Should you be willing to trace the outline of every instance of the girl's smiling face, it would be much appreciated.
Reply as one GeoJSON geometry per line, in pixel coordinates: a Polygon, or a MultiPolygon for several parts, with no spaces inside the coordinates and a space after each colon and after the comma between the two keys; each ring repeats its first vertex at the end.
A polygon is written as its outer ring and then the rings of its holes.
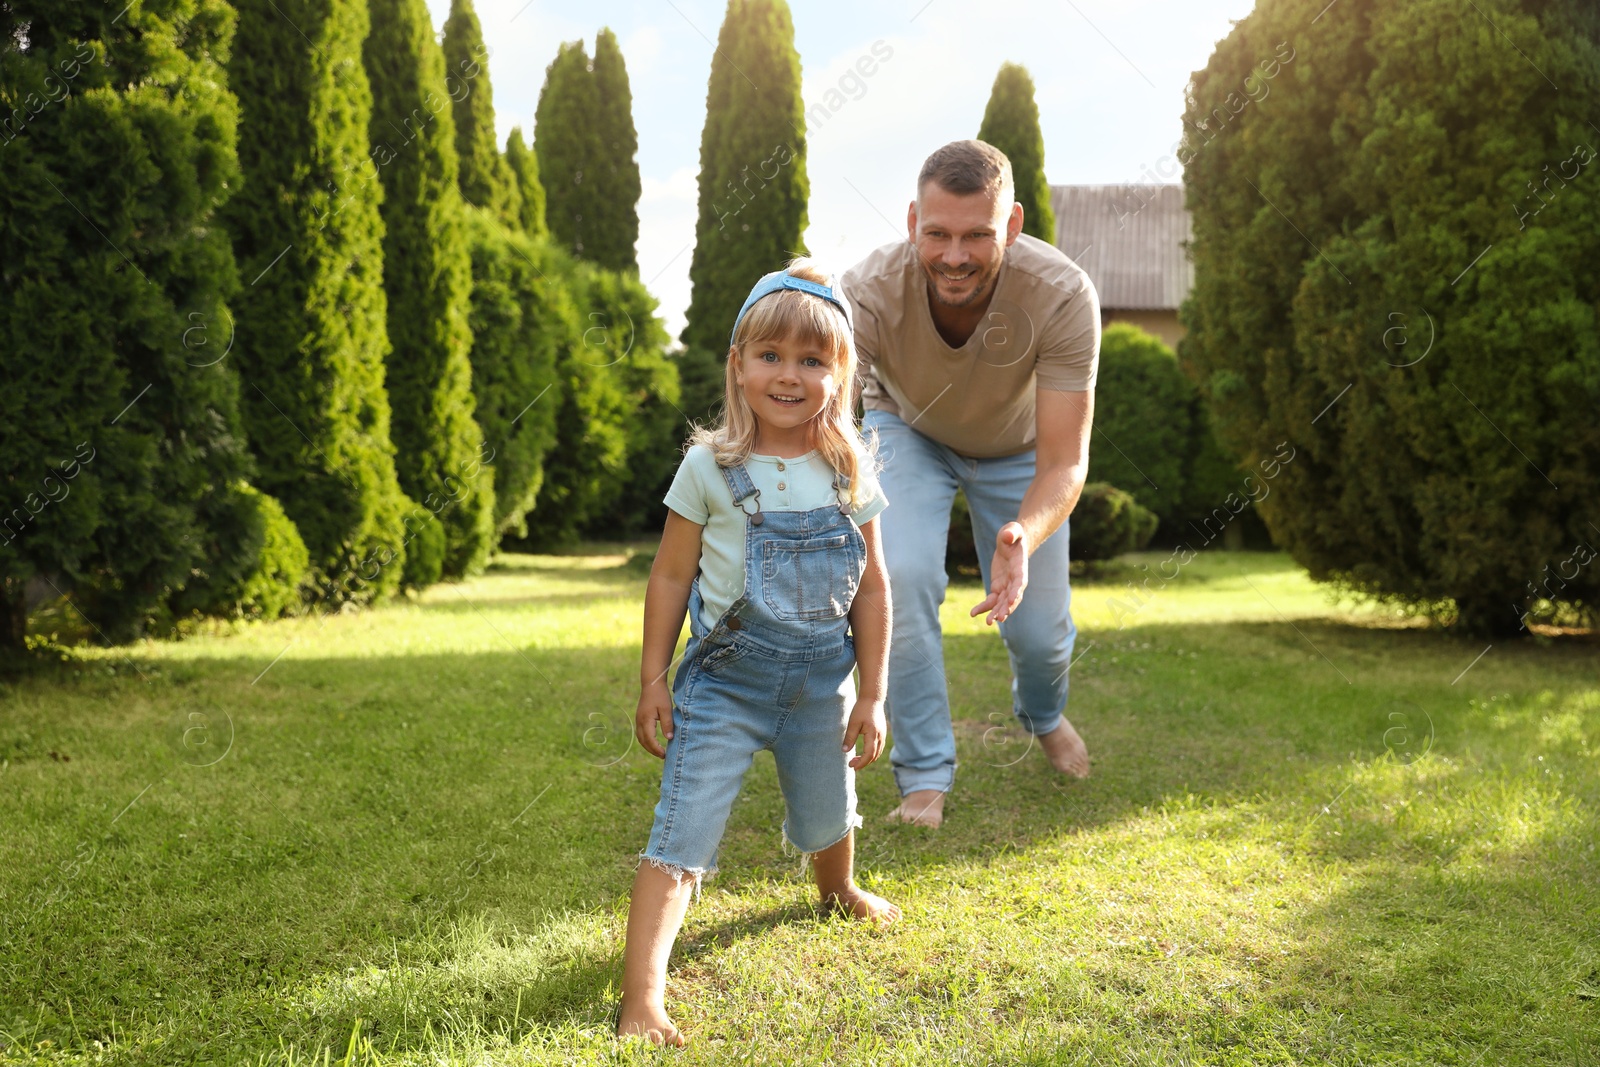
{"type": "Polygon", "coordinates": [[[757,416],[761,429],[776,431],[780,437],[804,427],[822,413],[837,389],[833,354],[810,341],[765,339],[746,342],[736,368],[738,383],[751,410],[757,416]]]}

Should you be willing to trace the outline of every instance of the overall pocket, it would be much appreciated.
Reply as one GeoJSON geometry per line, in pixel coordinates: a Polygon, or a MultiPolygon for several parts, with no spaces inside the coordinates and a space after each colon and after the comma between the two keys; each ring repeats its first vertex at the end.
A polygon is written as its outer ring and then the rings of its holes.
{"type": "Polygon", "coordinates": [[[764,602],[777,618],[785,620],[816,620],[840,618],[848,612],[858,584],[862,561],[849,533],[799,540],[770,540],[762,544],[764,602]]]}
{"type": "Polygon", "coordinates": [[[743,658],[749,651],[749,646],[739,642],[733,641],[705,652],[699,661],[700,668],[708,674],[716,674],[723,668],[743,658]]]}

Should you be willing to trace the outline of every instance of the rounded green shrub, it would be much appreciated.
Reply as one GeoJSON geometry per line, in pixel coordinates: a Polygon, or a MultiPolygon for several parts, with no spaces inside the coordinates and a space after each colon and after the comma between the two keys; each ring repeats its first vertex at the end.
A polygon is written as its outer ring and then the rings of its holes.
{"type": "Polygon", "coordinates": [[[1186,459],[1194,452],[1194,389],[1180,368],[1176,354],[1158,338],[1131,324],[1113,323],[1102,334],[1090,456],[1090,477],[1136,495],[1140,503],[1164,520],[1174,517],[1184,496],[1186,459]]]}
{"type": "Polygon", "coordinates": [[[243,585],[238,603],[244,613],[269,619],[293,611],[300,603],[302,585],[309,569],[309,553],[295,526],[276,499],[244,486],[255,501],[255,510],[261,521],[262,541],[256,564],[243,585]]]}
{"type": "Polygon", "coordinates": [[[421,589],[438,582],[442,575],[448,548],[446,531],[443,525],[431,511],[419,506],[408,511],[404,521],[407,532],[401,582],[402,587],[408,589],[421,589]]]}
{"type": "Polygon", "coordinates": [[[232,618],[272,619],[300,608],[310,574],[310,553],[296,526],[275,498],[244,482],[238,480],[218,495],[218,507],[208,514],[203,559],[172,603],[173,614],[179,618],[197,613],[232,618]]]}
{"type": "MultiPolygon", "coordinates": [[[[1089,483],[1085,487],[1070,518],[1071,560],[1091,562],[1108,560],[1127,552],[1137,551],[1148,545],[1159,523],[1157,516],[1134,499],[1132,495],[1106,483],[1089,483]]],[[[958,491],[953,504],[947,541],[945,565],[951,578],[971,578],[980,574],[979,550],[972,531],[969,507],[964,494],[958,491]]],[[[982,549],[992,554],[993,545],[982,549]]]]}
{"type": "Polygon", "coordinates": [[[1150,542],[1159,522],[1155,513],[1141,505],[1131,494],[1107,483],[1087,483],[1070,518],[1071,557],[1074,561],[1097,562],[1113,559],[1122,554],[1140,550],[1150,542]]]}

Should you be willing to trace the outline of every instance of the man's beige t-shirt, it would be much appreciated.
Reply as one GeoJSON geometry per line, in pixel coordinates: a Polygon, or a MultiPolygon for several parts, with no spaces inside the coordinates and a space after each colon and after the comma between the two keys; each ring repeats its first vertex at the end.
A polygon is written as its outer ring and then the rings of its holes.
{"type": "Polygon", "coordinates": [[[920,432],[963,455],[981,459],[1013,455],[1034,447],[1036,432],[1035,388],[1062,391],[1091,391],[1097,374],[1101,327],[1097,293],[1085,272],[1064,253],[1044,242],[1023,234],[1005,252],[990,307],[964,346],[952,349],[937,332],[930,313],[928,289],[915,246],[905,240],[882,246],[846,273],[841,285],[853,308],[854,336],[860,362],[858,379],[865,408],[893,412],[920,432]]]}

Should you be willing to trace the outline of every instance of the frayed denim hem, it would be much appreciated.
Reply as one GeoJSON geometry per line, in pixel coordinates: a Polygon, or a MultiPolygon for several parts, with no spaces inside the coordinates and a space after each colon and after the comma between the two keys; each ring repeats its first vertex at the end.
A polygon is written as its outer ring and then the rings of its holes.
{"type": "Polygon", "coordinates": [[[698,900],[701,894],[703,880],[716,872],[716,868],[686,868],[656,858],[640,852],[638,859],[646,862],[651,866],[668,874],[681,886],[686,879],[692,881],[694,898],[698,900]]]}
{"type": "Polygon", "coordinates": [[[787,828],[783,827],[783,847],[786,852],[792,850],[799,853],[799,872],[802,876],[806,873],[812,855],[835,846],[846,839],[854,830],[864,826],[864,820],[858,811],[848,816],[846,830],[833,841],[821,848],[808,852],[800,849],[788,836],[787,828]]]}

